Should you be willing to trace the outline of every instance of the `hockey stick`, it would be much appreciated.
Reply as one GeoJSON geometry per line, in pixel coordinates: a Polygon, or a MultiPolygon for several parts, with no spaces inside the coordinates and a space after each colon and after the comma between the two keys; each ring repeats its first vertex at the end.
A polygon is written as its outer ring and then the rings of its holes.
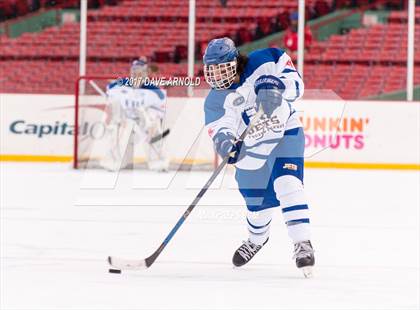
{"type": "Polygon", "coordinates": [[[105,98],[107,98],[108,97],[104,91],[92,80],[89,80],[89,84],[102,96],[105,98]]]}
{"type": "Polygon", "coordinates": [[[170,133],[170,129],[165,129],[162,133],[158,134],[152,138],[150,139],[149,143],[152,144],[164,138],[170,133]]]}
{"type": "MultiPolygon", "coordinates": [[[[216,169],[189,206],[156,251],[148,257],[144,259],[125,259],[108,256],[108,263],[113,267],[118,269],[110,269],[109,271],[113,273],[119,273],[123,270],[138,270],[145,269],[151,266],[164,249],[193,210],[222,170],[223,170],[229,159],[229,156],[226,156],[216,169]]],[[[261,108],[254,117],[246,129],[237,140],[243,140],[258,120],[259,120],[263,113],[261,108]]]]}

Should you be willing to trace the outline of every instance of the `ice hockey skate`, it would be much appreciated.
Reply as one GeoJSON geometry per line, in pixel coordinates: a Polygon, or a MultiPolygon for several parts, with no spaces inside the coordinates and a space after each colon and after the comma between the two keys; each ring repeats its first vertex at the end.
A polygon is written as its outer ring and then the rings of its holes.
{"type": "Polygon", "coordinates": [[[304,241],[296,243],[294,246],[294,254],[293,258],[294,258],[296,262],[296,266],[300,269],[301,269],[305,277],[308,278],[313,277],[313,267],[315,263],[314,251],[312,247],[311,243],[308,239],[308,241],[304,241]]]}
{"type": "Polygon", "coordinates": [[[247,241],[243,241],[243,244],[236,250],[232,259],[234,266],[239,267],[240,267],[244,265],[250,261],[259,251],[268,241],[268,237],[267,240],[261,245],[257,245],[253,243],[248,239],[247,241]]]}

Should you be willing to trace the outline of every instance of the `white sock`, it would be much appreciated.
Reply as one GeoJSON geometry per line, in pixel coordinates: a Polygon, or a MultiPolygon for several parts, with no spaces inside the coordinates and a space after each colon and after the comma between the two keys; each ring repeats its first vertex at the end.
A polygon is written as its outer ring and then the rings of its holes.
{"type": "Polygon", "coordinates": [[[249,233],[249,240],[253,243],[258,245],[262,245],[267,239],[269,235],[271,219],[272,219],[273,208],[269,208],[261,211],[254,212],[248,211],[247,216],[247,225],[249,233]]]}
{"type": "Polygon", "coordinates": [[[274,188],[277,194],[277,198],[280,202],[284,219],[287,226],[289,236],[292,240],[295,243],[307,240],[310,240],[309,217],[309,210],[304,193],[303,183],[297,178],[290,175],[282,176],[276,179],[274,183],[274,188]]]}

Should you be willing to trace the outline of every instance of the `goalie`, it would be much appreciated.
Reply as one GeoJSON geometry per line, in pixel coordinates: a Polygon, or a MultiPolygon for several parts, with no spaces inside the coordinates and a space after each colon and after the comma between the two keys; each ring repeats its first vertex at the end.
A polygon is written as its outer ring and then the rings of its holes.
{"type": "Polygon", "coordinates": [[[131,64],[130,74],[131,78],[120,79],[109,84],[106,91],[107,103],[107,130],[110,148],[106,157],[101,161],[101,165],[107,169],[113,171],[126,168],[133,168],[135,156],[139,149],[135,145],[142,145],[145,155],[147,167],[151,170],[158,171],[168,171],[169,167],[169,161],[163,150],[163,139],[169,132],[169,130],[164,130],[165,101],[166,97],[163,91],[154,85],[146,85],[144,82],[148,75],[148,66],[146,57],[142,57],[131,64]]]}

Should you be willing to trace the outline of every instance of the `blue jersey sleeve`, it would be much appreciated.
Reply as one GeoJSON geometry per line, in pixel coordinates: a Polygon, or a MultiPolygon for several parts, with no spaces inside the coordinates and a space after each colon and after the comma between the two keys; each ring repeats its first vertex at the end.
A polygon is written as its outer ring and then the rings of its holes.
{"type": "Polygon", "coordinates": [[[290,103],[293,102],[302,97],[304,90],[304,84],[302,78],[295,68],[291,59],[283,50],[276,48],[267,48],[265,49],[257,50],[249,54],[249,62],[244,73],[244,77],[255,76],[255,80],[262,75],[272,75],[280,79],[283,90],[283,98],[290,103]]]}
{"type": "Polygon", "coordinates": [[[221,119],[225,114],[226,110],[225,112],[224,104],[226,96],[226,92],[225,91],[221,91],[211,90],[205,101],[204,105],[205,117],[205,124],[206,126],[221,119]]]}
{"type": "Polygon", "coordinates": [[[228,133],[233,136],[237,135],[239,123],[238,115],[237,111],[232,103],[238,95],[234,90],[211,90],[204,103],[205,120],[205,124],[208,130],[210,137],[213,138],[219,133],[228,133]]]}

